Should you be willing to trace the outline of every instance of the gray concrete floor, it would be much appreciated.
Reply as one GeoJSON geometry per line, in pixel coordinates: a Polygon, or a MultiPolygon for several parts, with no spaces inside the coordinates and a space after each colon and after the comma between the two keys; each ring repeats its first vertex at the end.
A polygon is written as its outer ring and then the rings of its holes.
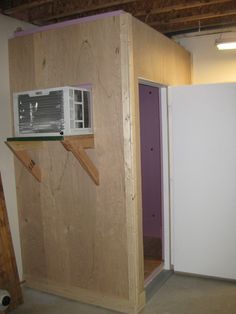
{"type": "MultiPolygon", "coordinates": [[[[236,283],[191,277],[184,276],[175,274],[168,279],[165,283],[152,297],[148,302],[141,314],[236,314],[236,283]]],[[[15,314],[63,314],[115,314],[116,312],[103,309],[68,300],[29,289],[24,289],[25,303],[13,312],[15,314]]]]}

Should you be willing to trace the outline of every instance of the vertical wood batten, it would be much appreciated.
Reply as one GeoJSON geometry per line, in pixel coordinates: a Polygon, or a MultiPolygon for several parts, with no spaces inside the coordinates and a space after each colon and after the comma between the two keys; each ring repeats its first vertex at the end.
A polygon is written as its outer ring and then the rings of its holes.
{"type": "Polygon", "coordinates": [[[129,14],[121,15],[121,58],[122,80],[122,93],[123,115],[124,148],[125,177],[126,199],[126,212],[128,257],[129,281],[129,300],[133,309],[133,313],[137,313],[145,304],[145,296],[143,280],[143,276],[140,276],[140,267],[143,271],[143,260],[140,259],[139,255],[142,251],[142,247],[140,244],[140,237],[142,237],[142,231],[139,227],[139,219],[137,207],[137,186],[136,188],[137,181],[135,177],[136,160],[134,155],[135,151],[135,145],[136,141],[134,128],[135,124],[136,114],[134,104],[134,94],[135,88],[134,71],[132,25],[132,18],[129,14]]]}

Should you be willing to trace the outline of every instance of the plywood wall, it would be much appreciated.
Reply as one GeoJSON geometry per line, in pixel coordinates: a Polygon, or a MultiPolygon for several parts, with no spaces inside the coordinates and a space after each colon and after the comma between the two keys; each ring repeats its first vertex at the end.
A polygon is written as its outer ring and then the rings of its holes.
{"type": "Polygon", "coordinates": [[[139,236],[134,237],[136,240],[136,250],[134,257],[138,266],[134,277],[136,281],[135,286],[137,290],[136,295],[140,295],[144,285],[143,266],[143,249],[142,226],[141,176],[140,143],[139,99],[138,85],[140,79],[166,86],[191,84],[191,54],[179,45],[138,20],[131,17],[129,21],[130,38],[128,42],[130,54],[129,62],[130,90],[130,122],[131,128],[129,132],[131,146],[128,153],[132,157],[127,157],[125,149],[125,158],[131,158],[129,182],[125,183],[130,186],[129,190],[133,197],[126,210],[136,214],[131,214],[133,218],[134,233],[139,236]]]}
{"type": "Polygon", "coordinates": [[[159,33],[145,24],[136,19],[132,19],[133,41],[134,66],[135,78],[141,78],[165,85],[183,85],[191,83],[191,56],[189,52],[172,40],[159,33]]]}
{"type": "Polygon", "coordinates": [[[136,313],[145,303],[143,276],[141,214],[140,201],[141,197],[138,173],[139,157],[137,78],[139,76],[165,83],[189,82],[189,55],[167,39],[162,38],[159,44],[160,35],[134,19],[129,14],[123,13],[118,16],[108,17],[13,39],[10,42],[10,72],[12,92],[69,85],[92,84],[94,116],[95,149],[89,152],[99,171],[101,184],[97,187],[80,166],[77,160],[58,143],[44,143],[44,149],[37,152],[31,152],[34,159],[40,164],[43,174],[43,179],[40,185],[16,160],[16,178],[24,274],[28,285],[75,299],[129,313],[136,313]],[[145,57],[141,47],[143,42],[150,51],[145,50],[145,57]],[[171,73],[164,68],[172,61],[171,73]],[[154,65],[149,62],[150,57],[153,61],[158,60],[154,65]],[[184,76],[180,82],[180,72],[184,76]],[[170,57],[165,56],[171,51],[170,57]]]}
{"type": "Polygon", "coordinates": [[[18,206],[20,217],[21,236],[24,276],[29,285],[93,303],[119,309],[127,307],[129,296],[127,254],[127,239],[124,176],[123,130],[122,117],[120,37],[120,17],[118,16],[30,35],[10,40],[10,67],[12,92],[69,85],[92,84],[94,117],[95,149],[89,153],[99,170],[100,185],[96,186],[81,167],[77,160],[58,143],[45,143],[44,150],[34,153],[34,157],[39,163],[43,173],[41,185],[16,162],[18,206]]]}

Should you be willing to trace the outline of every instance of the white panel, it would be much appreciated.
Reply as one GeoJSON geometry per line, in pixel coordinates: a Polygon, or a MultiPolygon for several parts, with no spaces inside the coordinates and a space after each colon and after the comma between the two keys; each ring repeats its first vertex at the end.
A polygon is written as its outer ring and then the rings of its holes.
{"type": "Polygon", "coordinates": [[[225,278],[236,279],[236,251],[235,247],[236,241],[236,84],[216,84],[212,85],[201,85],[170,88],[170,99],[172,115],[172,136],[173,164],[172,174],[173,180],[172,184],[173,228],[173,255],[174,269],[178,271],[225,278]]]}
{"type": "Polygon", "coordinates": [[[163,247],[164,265],[164,269],[169,270],[170,268],[170,227],[169,220],[170,222],[169,211],[169,162],[168,139],[168,119],[167,96],[167,88],[165,87],[160,88],[161,110],[161,131],[162,153],[162,172],[163,170],[162,176],[163,210],[163,247]]]}

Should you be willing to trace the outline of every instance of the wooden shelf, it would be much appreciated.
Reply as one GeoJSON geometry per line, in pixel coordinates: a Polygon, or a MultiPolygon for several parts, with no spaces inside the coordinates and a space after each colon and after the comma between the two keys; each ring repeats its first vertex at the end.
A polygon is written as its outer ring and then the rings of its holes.
{"type": "Polygon", "coordinates": [[[17,137],[7,138],[6,144],[14,154],[22,163],[27,170],[35,177],[37,181],[41,182],[42,178],[41,173],[41,169],[29,155],[28,150],[38,149],[42,149],[43,142],[48,141],[60,141],[67,151],[72,152],[77,159],[96,185],[99,185],[99,174],[97,168],[87,154],[85,150],[86,149],[94,148],[94,135],[79,135],[75,136],[67,136],[27,137],[17,137]]]}

